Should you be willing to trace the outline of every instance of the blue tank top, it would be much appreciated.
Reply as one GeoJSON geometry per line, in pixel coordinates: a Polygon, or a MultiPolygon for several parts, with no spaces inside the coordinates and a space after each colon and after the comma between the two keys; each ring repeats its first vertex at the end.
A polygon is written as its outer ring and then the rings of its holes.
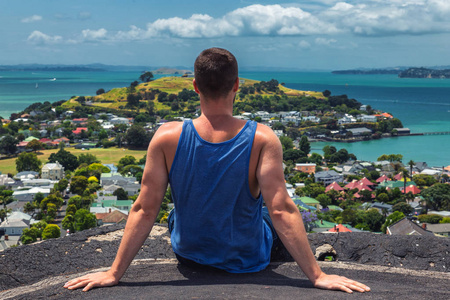
{"type": "Polygon", "coordinates": [[[248,178],[250,157],[257,123],[248,121],[240,132],[233,138],[227,141],[219,143],[211,143],[202,139],[197,132],[191,120],[184,122],[173,163],[170,170],[169,179],[175,208],[174,221],[174,228],[171,234],[171,241],[174,252],[183,257],[194,261],[198,263],[215,267],[234,273],[256,272],[262,270],[269,264],[272,244],[272,233],[262,217],[262,196],[255,198],[251,195],[248,178]]]}

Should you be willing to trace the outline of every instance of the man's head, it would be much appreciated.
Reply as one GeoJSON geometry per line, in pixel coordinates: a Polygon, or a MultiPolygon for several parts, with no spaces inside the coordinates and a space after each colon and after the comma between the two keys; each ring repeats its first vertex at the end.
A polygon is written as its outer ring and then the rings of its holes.
{"type": "Polygon", "coordinates": [[[233,87],[238,77],[238,66],[235,56],[226,50],[219,48],[212,48],[202,51],[197,58],[194,65],[195,81],[198,89],[205,97],[211,99],[223,97],[229,94],[233,87]]]}

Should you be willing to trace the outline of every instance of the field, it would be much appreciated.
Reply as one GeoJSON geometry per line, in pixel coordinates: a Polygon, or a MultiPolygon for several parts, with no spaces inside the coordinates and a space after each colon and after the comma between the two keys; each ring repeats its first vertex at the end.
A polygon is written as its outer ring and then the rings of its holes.
{"type": "MultiPolygon", "coordinates": [[[[134,156],[137,160],[141,159],[146,153],[146,150],[132,150],[121,148],[113,147],[108,149],[100,148],[96,148],[88,150],[84,150],[71,148],[64,148],[68,151],[77,156],[83,153],[88,153],[94,155],[104,164],[108,164],[112,163],[117,164],[120,159],[126,155],[134,156]]],[[[12,174],[17,174],[15,163],[16,158],[11,158],[9,159],[0,160],[0,172],[3,174],[11,173],[12,174]]],[[[42,150],[38,152],[38,157],[42,162],[44,164],[48,162],[48,158],[50,154],[58,151],[58,149],[53,149],[51,150],[42,150]]]]}

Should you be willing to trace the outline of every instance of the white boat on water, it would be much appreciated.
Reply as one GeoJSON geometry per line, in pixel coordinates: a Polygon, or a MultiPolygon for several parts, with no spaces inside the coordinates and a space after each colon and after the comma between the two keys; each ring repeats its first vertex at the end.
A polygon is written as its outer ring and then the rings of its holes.
{"type": "Polygon", "coordinates": [[[54,79],[50,79],[50,81],[56,81],[56,78],[52,78],[54,79]]]}

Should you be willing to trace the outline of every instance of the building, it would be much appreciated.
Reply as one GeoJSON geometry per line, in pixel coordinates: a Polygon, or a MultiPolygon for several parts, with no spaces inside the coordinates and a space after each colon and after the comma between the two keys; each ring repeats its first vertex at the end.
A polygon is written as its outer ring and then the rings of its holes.
{"type": "Polygon", "coordinates": [[[434,234],[426,229],[426,224],[423,225],[425,226],[420,226],[417,224],[409,220],[406,217],[388,227],[386,231],[386,234],[393,235],[425,235],[434,236],[434,234]]]}
{"type": "Polygon", "coordinates": [[[56,180],[60,180],[65,177],[64,176],[64,167],[57,162],[53,163],[48,163],[43,166],[41,170],[41,178],[44,179],[56,180]]]}
{"type": "Polygon", "coordinates": [[[310,174],[314,174],[316,169],[316,164],[312,163],[296,163],[294,169],[301,172],[310,174]]]}
{"type": "Polygon", "coordinates": [[[315,181],[316,183],[320,182],[324,184],[326,186],[334,182],[335,182],[339,183],[344,181],[344,176],[341,174],[340,174],[333,170],[329,171],[325,171],[317,172],[315,174],[315,181]]]}
{"type": "Polygon", "coordinates": [[[347,129],[347,132],[351,132],[353,136],[359,136],[370,135],[372,134],[372,130],[369,129],[364,127],[359,127],[361,128],[353,128],[347,129]]]}

